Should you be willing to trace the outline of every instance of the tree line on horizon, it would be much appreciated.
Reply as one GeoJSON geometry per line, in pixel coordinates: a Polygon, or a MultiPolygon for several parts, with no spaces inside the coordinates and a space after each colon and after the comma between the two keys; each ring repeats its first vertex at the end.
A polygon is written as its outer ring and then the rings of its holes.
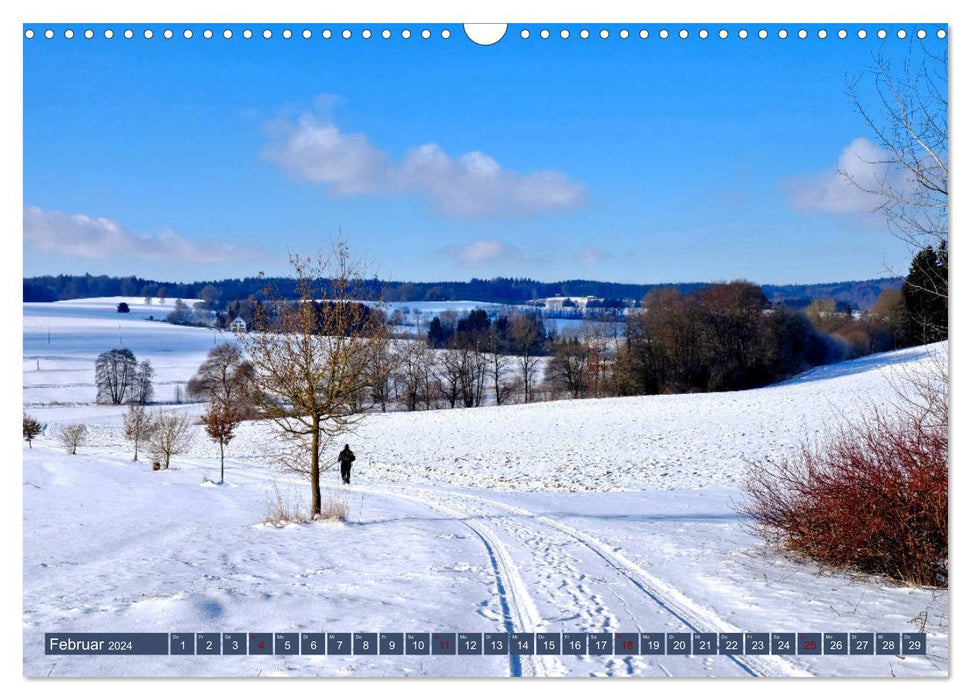
{"type": "MultiPolygon", "coordinates": [[[[569,280],[547,283],[525,278],[498,277],[490,279],[473,278],[468,281],[417,282],[362,280],[358,283],[367,298],[381,298],[388,302],[447,301],[463,300],[516,305],[539,299],[557,296],[593,297],[635,304],[654,288],[673,288],[685,295],[697,291],[712,283],[630,284],[589,280],[569,280]]],[[[148,300],[203,299],[215,310],[226,310],[234,301],[263,300],[268,283],[282,299],[298,299],[297,280],[287,277],[253,277],[184,283],[155,281],[132,276],[125,277],[82,275],[51,275],[23,278],[23,302],[46,302],[72,299],[115,296],[140,297],[148,300]]],[[[770,303],[804,309],[816,299],[828,298],[855,309],[870,309],[884,289],[900,287],[901,278],[889,277],[869,280],[797,285],[760,285],[770,303]]]]}

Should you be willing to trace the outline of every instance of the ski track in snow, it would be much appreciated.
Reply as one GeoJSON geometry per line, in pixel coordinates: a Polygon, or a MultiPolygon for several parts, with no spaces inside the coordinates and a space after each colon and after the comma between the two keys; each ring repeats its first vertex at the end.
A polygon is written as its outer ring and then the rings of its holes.
{"type": "MultiPolygon", "coordinates": [[[[354,489],[412,501],[420,504],[450,518],[464,523],[482,542],[493,568],[496,580],[496,593],[504,626],[507,632],[535,630],[540,622],[535,604],[515,565],[501,539],[486,525],[472,523],[466,514],[440,502],[430,501],[426,498],[406,496],[400,493],[391,493],[376,489],[354,489]]],[[[510,676],[549,676],[563,674],[553,672],[557,667],[562,668],[555,659],[548,657],[510,655],[510,676]]]]}
{"type": "MultiPolygon", "coordinates": [[[[520,614],[518,631],[544,631],[550,622],[557,623],[575,619],[580,623],[578,629],[623,632],[605,600],[608,596],[625,609],[625,618],[635,618],[629,599],[633,596],[645,596],[679,622],[685,632],[741,632],[649,573],[605,543],[575,528],[525,509],[482,497],[426,488],[407,487],[394,490],[355,487],[355,489],[419,502],[432,509],[462,520],[482,538],[491,557],[493,551],[501,552],[504,564],[497,569],[497,576],[508,578],[512,602],[518,606],[525,602],[526,615],[520,614]],[[538,620],[529,590],[505,553],[506,548],[493,532],[480,524],[472,525],[472,519],[496,525],[519,546],[525,547],[538,571],[533,590],[555,610],[561,611],[562,615],[538,620]],[[589,558],[582,562],[567,551],[579,547],[585,549],[634,586],[623,594],[616,590],[617,577],[609,574],[600,578],[592,573],[589,558]],[[615,581],[599,594],[593,590],[602,582],[615,581]]],[[[704,670],[713,674],[731,675],[724,666],[730,662],[750,676],[801,676],[810,675],[778,657],[726,655],[702,658],[704,670]]],[[[602,660],[604,675],[643,675],[651,666],[647,656],[619,656],[591,657],[602,660]]],[[[521,657],[543,660],[549,657],[521,657]]],[[[554,623],[552,631],[560,630],[554,623]]]]}

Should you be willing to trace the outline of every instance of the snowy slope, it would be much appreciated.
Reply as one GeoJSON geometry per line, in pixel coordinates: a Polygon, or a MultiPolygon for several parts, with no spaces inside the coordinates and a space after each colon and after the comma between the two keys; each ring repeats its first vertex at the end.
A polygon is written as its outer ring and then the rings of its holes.
{"type": "Polygon", "coordinates": [[[573,400],[527,405],[374,416],[357,432],[355,447],[371,461],[375,474],[388,481],[428,481],[463,486],[521,490],[528,489],[602,490],[653,488],[678,489],[737,484],[744,479],[749,462],[790,451],[799,439],[821,439],[843,418],[856,418],[875,402],[887,402],[895,390],[890,380],[928,362],[928,349],[914,348],[817,369],[781,385],[751,391],[624,398],[573,400]]]}
{"type": "MultiPolygon", "coordinates": [[[[555,402],[544,404],[370,416],[348,440],[358,455],[352,487],[339,487],[334,471],[324,475],[329,492],[340,493],[350,507],[349,523],[277,527],[260,525],[270,504],[278,500],[306,509],[306,483],[272,466],[273,435],[264,424],[247,424],[229,448],[226,486],[203,485],[203,477],[218,477],[217,449],[201,437],[168,473],[152,473],[143,462],[133,463],[120,431],[122,409],[94,405],[93,364],[97,353],[122,343],[157,366],[162,398],[191,375],[215,340],[211,331],[149,322],[144,308],[125,318],[113,311],[117,300],[24,305],[24,402],[48,431],[24,453],[24,671],[29,675],[798,675],[922,675],[947,673],[948,593],[825,571],[765,547],[732,508],[750,460],[791,450],[802,437],[822,438],[838,419],[890,398],[890,378],[926,364],[943,346],[897,352],[816,370],[781,385],[748,392],[555,402]],[[110,658],[46,657],[40,652],[44,631],[690,631],[914,631],[925,617],[931,655],[925,658],[589,657],[524,658],[300,657],[110,658]],[[50,436],[58,423],[81,420],[92,434],[77,456],[64,455],[50,436]]],[[[200,407],[167,405],[161,409],[198,413],[200,407]]]]}

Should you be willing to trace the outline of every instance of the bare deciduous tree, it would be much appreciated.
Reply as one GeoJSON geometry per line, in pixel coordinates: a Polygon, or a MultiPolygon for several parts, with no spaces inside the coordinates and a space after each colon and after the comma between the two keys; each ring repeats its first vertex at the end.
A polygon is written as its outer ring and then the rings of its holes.
{"type": "Polygon", "coordinates": [[[487,357],[489,379],[494,395],[496,405],[502,405],[508,399],[511,387],[506,375],[510,357],[502,353],[501,340],[497,331],[493,327],[488,334],[489,353],[487,357]]]}
{"type": "Polygon", "coordinates": [[[423,405],[426,409],[431,408],[432,396],[432,378],[434,362],[434,351],[428,348],[424,342],[414,341],[402,341],[395,344],[395,352],[397,356],[397,369],[395,380],[399,388],[401,397],[406,409],[410,411],[419,410],[423,405]]]}
{"type": "MultiPolygon", "coordinates": [[[[311,487],[311,517],[319,517],[321,510],[320,474],[322,452],[330,441],[348,430],[363,416],[355,410],[360,396],[367,388],[367,369],[375,353],[383,348],[387,333],[383,313],[363,302],[364,295],[356,289],[363,271],[351,258],[346,244],[339,240],[328,253],[321,253],[316,258],[290,257],[296,279],[297,302],[287,302],[279,299],[262,305],[255,314],[255,331],[242,339],[248,358],[253,363],[257,403],[262,413],[273,422],[287,446],[282,456],[285,466],[308,476],[311,487]]],[[[273,291],[267,289],[267,296],[273,298],[273,291]]]]}
{"type": "Polygon", "coordinates": [[[590,390],[594,397],[603,397],[608,395],[612,368],[612,361],[616,359],[617,349],[616,324],[593,321],[585,321],[582,326],[582,340],[590,352],[589,362],[590,376],[590,390]]]}
{"type": "Polygon", "coordinates": [[[149,451],[153,458],[160,462],[163,469],[169,469],[171,457],[184,453],[191,445],[194,439],[194,432],[191,421],[186,415],[179,413],[166,413],[158,416],[155,420],[155,428],[151,433],[148,439],[149,451]]]}
{"type": "Polygon", "coordinates": [[[516,358],[522,382],[524,403],[528,403],[532,398],[535,376],[539,361],[535,345],[540,339],[540,322],[538,318],[524,314],[515,316],[510,325],[509,335],[514,344],[517,353],[516,358]]]}
{"type": "Polygon", "coordinates": [[[23,414],[23,439],[28,442],[28,447],[32,449],[32,440],[36,438],[42,431],[42,424],[35,418],[25,412],[23,414]]]}
{"type": "Polygon", "coordinates": [[[69,424],[60,427],[57,434],[58,440],[70,455],[76,455],[77,447],[83,443],[87,435],[87,430],[85,425],[81,424],[69,424]]]}
{"type": "Polygon", "coordinates": [[[465,407],[477,407],[481,405],[485,391],[488,359],[486,353],[481,350],[478,344],[463,348],[463,374],[462,389],[463,403],[465,407]]]}
{"type": "Polygon", "coordinates": [[[929,246],[936,248],[946,245],[948,230],[948,191],[949,169],[948,140],[948,58],[946,44],[938,54],[921,42],[918,56],[915,51],[903,62],[895,63],[882,54],[877,56],[869,73],[876,90],[876,109],[867,104],[867,95],[860,90],[862,75],[849,83],[848,92],[858,112],[869,126],[878,146],[886,153],[886,159],[871,164],[876,174],[873,182],[863,182],[849,171],[841,171],[845,178],[865,191],[873,194],[893,231],[916,250],[929,246]]]}
{"type": "Polygon", "coordinates": [[[96,359],[96,373],[97,399],[98,403],[108,403],[118,405],[128,400],[138,372],[137,360],[131,350],[124,348],[102,352],[96,359]]]}
{"type": "Polygon", "coordinates": [[[946,42],[932,47],[925,42],[916,42],[903,60],[892,60],[882,53],[877,55],[867,75],[857,77],[849,83],[848,92],[858,112],[867,124],[882,154],[876,162],[867,162],[873,177],[861,178],[846,170],[841,171],[843,178],[874,197],[877,210],[883,214],[892,232],[906,243],[914,255],[903,289],[910,329],[907,334],[911,340],[928,342],[947,337],[948,295],[949,161],[948,52],[946,42]],[[875,90],[875,98],[863,89],[865,76],[871,78],[875,90]]]}
{"type": "Polygon", "coordinates": [[[96,382],[98,403],[118,404],[131,402],[145,404],[151,400],[153,393],[152,379],[155,373],[149,360],[145,360],[139,363],[132,351],[126,348],[120,348],[101,353],[96,360],[96,382]]]}
{"type": "Polygon", "coordinates": [[[456,404],[461,393],[462,377],[463,371],[461,351],[453,349],[439,351],[435,365],[435,373],[442,393],[450,408],[455,408],[456,404]]]}
{"type": "Polygon", "coordinates": [[[573,398],[580,398],[586,395],[589,383],[589,362],[591,354],[590,348],[580,338],[560,338],[554,345],[554,355],[547,368],[548,379],[555,389],[563,390],[573,398]]]}
{"type": "Polygon", "coordinates": [[[139,363],[130,392],[129,401],[138,404],[144,405],[150,402],[153,397],[154,391],[152,383],[152,379],[154,376],[154,370],[151,365],[150,361],[146,359],[139,363]]]}
{"type": "Polygon", "coordinates": [[[138,461],[138,452],[139,444],[148,440],[155,428],[155,418],[140,404],[130,404],[124,419],[124,432],[126,439],[131,440],[134,444],[134,454],[133,461],[138,461]]]}
{"type": "Polygon", "coordinates": [[[387,411],[388,405],[392,402],[395,389],[395,375],[398,369],[399,355],[389,342],[375,349],[367,368],[367,380],[371,401],[376,405],[380,406],[382,412],[387,411]]]}
{"type": "Polygon", "coordinates": [[[253,368],[238,346],[231,343],[223,343],[212,348],[194,376],[188,382],[186,388],[189,397],[234,407],[237,413],[244,417],[252,415],[252,386],[253,368]]]}

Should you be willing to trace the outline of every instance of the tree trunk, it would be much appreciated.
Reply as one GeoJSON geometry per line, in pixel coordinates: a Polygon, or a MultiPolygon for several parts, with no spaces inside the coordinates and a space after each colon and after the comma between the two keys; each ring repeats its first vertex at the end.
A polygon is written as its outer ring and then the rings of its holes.
{"type": "Polygon", "coordinates": [[[137,437],[134,442],[134,454],[133,461],[137,462],[138,460],[138,442],[137,437]]]}
{"type": "Polygon", "coordinates": [[[222,441],[220,441],[220,461],[221,465],[220,476],[220,483],[224,483],[224,445],[222,441]]]}
{"type": "Polygon", "coordinates": [[[320,515],[321,511],[320,471],[319,464],[320,431],[321,429],[319,416],[314,416],[312,421],[311,452],[311,473],[310,473],[312,496],[311,515],[311,519],[315,519],[320,515]]]}

